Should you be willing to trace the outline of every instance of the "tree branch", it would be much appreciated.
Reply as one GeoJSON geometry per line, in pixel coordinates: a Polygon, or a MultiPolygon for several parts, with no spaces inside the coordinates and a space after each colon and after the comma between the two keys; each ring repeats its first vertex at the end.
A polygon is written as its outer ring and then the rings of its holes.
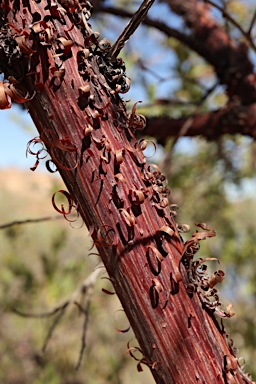
{"type": "Polygon", "coordinates": [[[230,97],[239,96],[242,104],[247,105],[256,102],[256,77],[253,71],[253,65],[248,55],[248,44],[235,42],[215,20],[210,13],[208,5],[197,0],[186,0],[182,2],[178,0],[161,0],[161,2],[167,3],[172,11],[181,16],[192,33],[197,42],[199,47],[196,51],[210,63],[214,68],[221,83],[227,85],[227,92],[230,97]]]}
{"type": "MultiPolygon", "coordinates": [[[[167,37],[172,37],[187,45],[191,49],[197,53],[213,66],[219,79],[221,84],[227,85],[227,92],[230,97],[238,95],[243,105],[247,105],[256,101],[256,77],[253,71],[253,66],[248,56],[248,49],[245,43],[241,43],[237,44],[216,22],[210,13],[208,5],[201,3],[196,0],[186,0],[182,2],[175,0],[161,0],[170,6],[171,10],[182,17],[192,32],[193,33],[188,35],[168,26],[164,23],[147,17],[142,24],[153,27],[164,33],[167,37]]],[[[132,16],[130,12],[112,7],[104,7],[100,5],[95,7],[95,12],[107,13],[118,16],[128,18],[132,16]]]]}
{"type": "Polygon", "coordinates": [[[41,222],[54,220],[58,220],[62,218],[61,215],[56,215],[54,216],[48,216],[40,218],[33,219],[29,219],[19,220],[14,221],[4,224],[0,225],[0,230],[4,229],[9,228],[16,225],[20,225],[32,223],[37,223],[41,222]]]}
{"type": "Polygon", "coordinates": [[[227,134],[240,134],[256,138],[256,103],[249,106],[243,106],[230,103],[224,108],[192,117],[175,119],[166,116],[158,117],[148,117],[146,127],[142,132],[142,134],[152,136],[157,138],[158,142],[164,145],[169,138],[179,136],[182,128],[190,120],[189,128],[181,136],[193,137],[200,136],[210,140],[215,140],[221,136],[227,134]]]}
{"type": "Polygon", "coordinates": [[[153,4],[155,0],[144,0],[140,7],[139,8],[132,16],[128,23],[124,29],[121,34],[111,48],[109,53],[108,56],[110,57],[117,58],[118,55],[130,37],[136,30],[143,21],[147,15],[148,11],[153,4]]]}
{"type": "MultiPolygon", "coordinates": [[[[197,51],[198,46],[197,42],[194,38],[166,25],[166,24],[160,21],[147,17],[146,17],[142,24],[148,26],[153,27],[164,33],[166,36],[175,38],[188,46],[195,51],[197,51]]],[[[131,18],[133,15],[133,13],[125,10],[113,7],[110,7],[99,5],[94,8],[94,13],[101,13],[114,15],[119,16],[125,18],[131,18]]]]}

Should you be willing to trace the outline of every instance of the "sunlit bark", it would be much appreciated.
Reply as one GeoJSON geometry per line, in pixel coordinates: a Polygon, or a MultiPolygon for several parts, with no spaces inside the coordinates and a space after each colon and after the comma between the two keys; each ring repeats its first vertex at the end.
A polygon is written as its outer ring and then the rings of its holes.
{"type": "MultiPolygon", "coordinates": [[[[134,111],[130,116],[117,92],[125,92],[128,86],[122,61],[109,61],[103,46],[86,21],[90,13],[90,8],[87,2],[82,6],[74,0],[67,0],[54,3],[47,1],[17,1],[2,2],[0,44],[1,68],[12,86],[5,82],[1,88],[1,104],[10,105],[10,97],[19,102],[24,101],[42,139],[70,193],[64,193],[68,200],[68,213],[75,205],[87,225],[114,287],[137,338],[143,355],[141,362],[148,365],[157,383],[239,383],[250,382],[241,371],[232,348],[228,346],[225,332],[218,324],[213,314],[218,308],[206,309],[196,292],[188,291],[187,270],[181,262],[182,254],[196,246],[195,236],[185,248],[174,220],[174,213],[167,204],[168,191],[165,186],[165,179],[158,167],[147,163],[142,152],[145,143],[138,143],[132,133],[138,126],[140,118],[134,111]],[[113,77],[118,73],[118,79],[113,77]]],[[[223,316],[230,316],[227,310],[223,316]]]]}

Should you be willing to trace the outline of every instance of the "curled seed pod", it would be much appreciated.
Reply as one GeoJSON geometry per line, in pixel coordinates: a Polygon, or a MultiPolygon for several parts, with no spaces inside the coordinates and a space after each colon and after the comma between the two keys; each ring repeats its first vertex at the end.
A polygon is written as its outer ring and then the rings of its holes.
{"type": "Polygon", "coordinates": [[[22,35],[15,38],[15,39],[21,52],[25,54],[26,55],[31,55],[37,51],[32,50],[27,44],[26,36],[27,37],[29,36],[22,35]]]}
{"type": "Polygon", "coordinates": [[[52,197],[52,204],[55,210],[59,213],[66,215],[70,214],[72,210],[73,207],[74,209],[74,202],[71,196],[67,191],[63,190],[58,190],[60,191],[55,192],[52,197]],[[66,208],[62,202],[60,208],[59,209],[55,202],[56,194],[58,193],[65,197],[67,201],[66,204],[66,208]]]}
{"type": "Polygon", "coordinates": [[[228,304],[228,305],[225,311],[224,312],[226,316],[227,314],[227,317],[232,317],[236,314],[235,313],[232,309],[232,304],[228,304]]]}
{"type": "Polygon", "coordinates": [[[56,70],[53,72],[53,84],[57,87],[59,87],[61,84],[64,78],[65,73],[65,69],[63,68],[64,69],[56,70]]]}
{"type": "Polygon", "coordinates": [[[189,283],[186,288],[186,292],[187,290],[188,294],[191,294],[196,291],[196,286],[194,285],[195,284],[189,283]]]}
{"type": "Polygon", "coordinates": [[[124,154],[124,148],[118,150],[116,150],[115,154],[115,158],[116,164],[120,165],[124,160],[123,156],[124,154]]]}
{"type": "Polygon", "coordinates": [[[122,82],[121,90],[118,92],[123,94],[128,92],[130,88],[130,84],[131,82],[129,78],[125,76],[124,79],[123,84],[122,82]]]}
{"type": "Polygon", "coordinates": [[[235,377],[230,371],[228,372],[227,372],[225,376],[226,376],[226,382],[229,384],[236,384],[237,382],[235,377]]]}
{"type": "Polygon", "coordinates": [[[140,131],[144,129],[146,125],[146,120],[145,116],[144,116],[140,114],[135,114],[133,120],[131,127],[134,130],[138,130],[140,131]]]}
{"type": "Polygon", "coordinates": [[[179,206],[176,204],[171,204],[170,207],[170,209],[174,211],[178,211],[179,210],[179,206]]]}
{"type": "Polygon", "coordinates": [[[124,183],[126,183],[126,179],[124,177],[121,173],[117,173],[116,175],[115,173],[115,178],[118,182],[118,180],[124,183]]]}
{"type": "Polygon", "coordinates": [[[133,189],[129,191],[131,192],[130,193],[131,199],[133,203],[133,204],[138,205],[143,204],[145,199],[145,195],[144,194],[141,190],[133,189]]]}
{"type": "Polygon", "coordinates": [[[109,40],[105,38],[103,38],[103,39],[99,41],[98,46],[99,49],[103,52],[109,52],[111,48],[111,44],[109,40]]]}
{"type": "Polygon", "coordinates": [[[190,226],[186,224],[180,224],[182,225],[177,225],[177,227],[178,231],[182,233],[186,233],[190,231],[190,226]]]}
{"type": "Polygon", "coordinates": [[[157,278],[153,278],[155,279],[152,279],[152,283],[155,287],[155,288],[159,293],[163,291],[163,287],[159,280],[157,278]]]}
{"type": "Polygon", "coordinates": [[[132,227],[136,224],[136,220],[134,216],[129,214],[125,209],[121,208],[118,210],[122,213],[122,217],[123,217],[125,221],[128,226],[132,227]]]}
{"type": "Polygon", "coordinates": [[[164,208],[168,206],[169,202],[167,198],[163,198],[162,200],[161,198],[160,205],[163,209],[164,208]]]}
{"type": "Polygon", "coordinates": [[[93,128],[91,124],[89,124],[85,127],[84,131],[84,135],[86,136],[90,135],[93,130],[93,128]]]}
{"type": "Polygon", "coordinates": [[[213,288],[217,283],[221,283],[223,280],[225,276],[225,273],[223,271],[219,270],[217,271],[216,271],[211,275],[210,280],[210,288],[213,288]]]}
{"type": "Polygon", "coordinates": [[[91,88],[89,84],[86,84],[80,87],[79,88],[78,90],[80,95],[85,94],[89,95],[91,91],[91,88]]]}
{"type": "Polygon", "coordinates": [[[171,228],[167,226],[163,226],[157,231],[159,232],[163,232],[168,235],[171,236],[173,236],[174,232],[175,231],[171,228]]]}
{"type": "Polygon", "coordinates": [[[236,357],[232,355],[225,355],[224,358],[224,369],[227,373],[227,371],[233,371],[237,370],[238,366],[238,361],[236,357]]]}
{"type": "Polygon", "coordinates": [[[143,151],[147,148],[147,140],[143,139],[144,140],[140,140],[139,145],[140,150],[143,151]]]}
{"type": "Polygon", "coordinates": [[[208,276],[203,276],[201,279],[201,288],[204,290],[208,290],[209,288],[209,281],[208,276]]]}
{"type": "Polygon", "coordinates": [[[11,106],[11,97],[6,93],[5,86],[3,82],[0,82],[0,108],[1,110],[5,109],[9,109],[11,106]]]}

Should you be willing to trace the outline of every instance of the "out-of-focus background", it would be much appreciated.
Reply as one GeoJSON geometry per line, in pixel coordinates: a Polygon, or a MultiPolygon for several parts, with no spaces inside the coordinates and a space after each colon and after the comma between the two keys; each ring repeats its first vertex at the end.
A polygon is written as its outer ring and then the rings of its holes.
{"type": "MultiPolygon", "coordinates": [[[[126,384],[153,383],[148,367],[143,367],[143,372],[137,372],[136,363],[127,352],[127,343],[131,340],[131,345],[137,345],[131,330],[126,333],[117,332],[129,326],[116,296],[104,293],[101,288],[112,291],[103,268],[96,282],[91,296],[86,336],[86,346],[80,369],[75,369],[79,356],[85,320],[76,304],[70,304],[61,317],[58,310],[54,316],[33,318],[19,315],[15,311],[31,314],[45,314],[64,303],[81,286],[83,282],[97,267],[100,261],[90,248],[92,244],[86,228],[73,225],[63,219],[55,219],[56,214],[51,201],[53,193],[64,187],[58,175],[47,173],[43,159],[35,173],[30,170],[35,160],[30,156],[26,157],[26,143],[38,134],[27,113],[15,104],[10,110],[0,111],[0,226],[15,221],[53,217],[49,220],[15,225],[0,229],[0,355],[1,359],[0,382],[7,384],[126,384]],[[47,340],[47,347],[42,351],[47,340]]],[[[256,253],[254,245],[256,238],[255,164],[256,148],[253,138],[236,134],[230,134],[211,141],[198,137],[171,137],[162,145],[158,143],[156,153],[148,160],[160,165],[168,177],[172,201],[180,206],[176,222],[189,224],[193,233],[195,222],[205,222],[217,232],[217,237],[202,243],[198,257],[217,257],[220,261],[220,266],[215,262],[208,263],[209,270],[223,269],[227,275],[219,290],[224,307],[232,302],[236,316],[224,322],[227,331],[235,343],[241,363],[245,361],[247,371],[256,376],[256,253]]],[[[126,63],[127,73],[132,80],[130,92],[124,95],[124,100],[130,100],[129,109],[137,100],[142,100],[140,112],[148,117],[165,115],[171,118],[177,118],[221,108],[228,102],[224,86],[217,83],[214,68],[199,56],[176,39],[167,37],[156,28],[141,26],[127,44],[122,55],[126,63]],[[202,101],[205,94],[212,86],[214,90],[202,101]]],[[[101,11],[91,17],[92,27],[113,42],[126,24],[127,19],[101,11]]],[[[246,27],[253,14],[255,5],[252,1],[215,1],[220,6],[225,8],[240,25],[246,27]]],[[[165,2],[156,2],[149,13],[149,17],[178,30],[184,30],[184,21],[169,9],[165,2]]],[[[95,7],[108,7],[134,12],[140,1],[95,1],[95,7]]],[[[228,32],[232,39],[241,40],[241,32],[231,23],[224,19],[214,7],[211,12],[217,23],[228,32]]],[[[255,67],[255,54],[253,50],[248,53],[255,67]]],[[[146,155],[150,156],[153,148],[149,149],[146,155]]]]}

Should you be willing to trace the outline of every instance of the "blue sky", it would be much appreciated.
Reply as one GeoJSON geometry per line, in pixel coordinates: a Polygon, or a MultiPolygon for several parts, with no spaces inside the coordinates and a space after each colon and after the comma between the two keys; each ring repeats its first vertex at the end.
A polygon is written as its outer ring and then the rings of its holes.
{"type": "Polygon", "coordinates": [[[34,125],[26,111],[21,110],[18,106],[13,104],[11,108],[7,110],[0,110],[0,128],[1,132],[0,149],[0,168],[5,168],[13,166],[25,169],[29,169],[33,164],[34,159],[32,157],[26,158],[26,146],[28,141],[32,138],[37,135],[34,125]]]}

